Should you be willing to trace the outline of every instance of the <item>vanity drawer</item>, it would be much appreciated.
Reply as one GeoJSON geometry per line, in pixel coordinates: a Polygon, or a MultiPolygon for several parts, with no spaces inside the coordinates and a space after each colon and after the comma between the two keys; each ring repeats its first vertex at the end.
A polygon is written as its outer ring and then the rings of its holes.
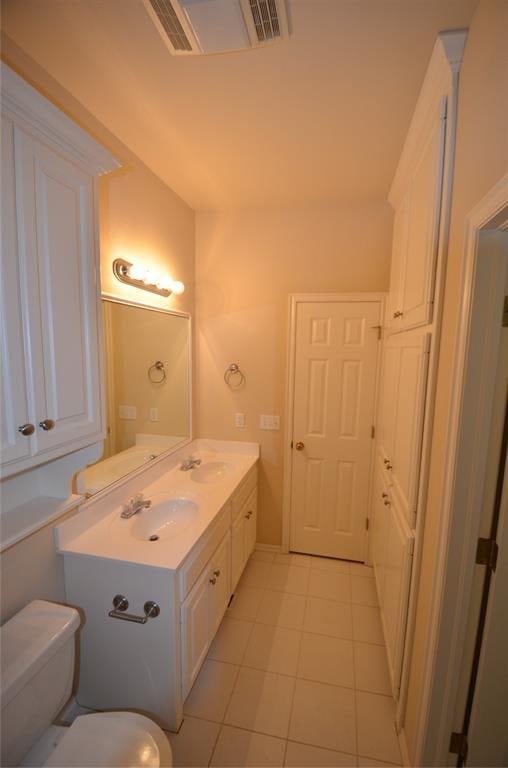
{"type": "Polygon", "coordinates": [[[229,529],[231,521],[231,503],[227,503],[218,514],[210,530],[203,535],[195,548],[191,551],[178,572],[178,585],[180,602],[184,601],[203,569],[207,564],[223,537],[229,529]]]}
{"type": "Polygon", "coordinates": [[[257,466],[254,466],[249,472],[238,489],[234,494],[232,498],[232,519],[234,520],[248,499],[257,484],[257,466]]]}

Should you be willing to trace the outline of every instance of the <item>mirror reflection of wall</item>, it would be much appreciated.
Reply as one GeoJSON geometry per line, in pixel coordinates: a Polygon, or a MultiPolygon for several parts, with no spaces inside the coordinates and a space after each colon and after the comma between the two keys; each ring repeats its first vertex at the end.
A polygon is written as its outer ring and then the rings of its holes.
{"type": "Polygon", "coordinates": [[[103,299],[104,359],[105,365],[107,434],[101,460],[77,476],[77,492],[95,493],[121,477],[190,437],[190,317],[149,308],[103,299]]]}

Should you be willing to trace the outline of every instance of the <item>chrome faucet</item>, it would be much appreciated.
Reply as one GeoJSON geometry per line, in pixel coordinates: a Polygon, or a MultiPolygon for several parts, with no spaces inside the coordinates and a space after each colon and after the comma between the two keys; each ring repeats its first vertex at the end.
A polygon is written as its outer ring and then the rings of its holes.
{"type": "Polygon", "coordinates": [[[148,499],[144,499],[142,493],[135,496],[128,501],[124,506],[124,508],[121,514],[121,518],[129,518],[141,511],[142,509],[151,507],[152,502],[148,499]]]}
{"type": "Polygon", "coordinates": [[[180,467],[181,472],[182,471],[188,471],[201,464],[201,459],[195,459],[191,457],[189,457],[183,461],[180,467]]]}

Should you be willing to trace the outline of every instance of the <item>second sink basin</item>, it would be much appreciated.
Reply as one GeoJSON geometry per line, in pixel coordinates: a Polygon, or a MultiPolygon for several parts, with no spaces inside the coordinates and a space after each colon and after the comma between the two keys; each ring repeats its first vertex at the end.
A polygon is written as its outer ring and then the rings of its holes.
{"type": "Polygon", "coordinates": [[[191,479],[197,482],[203,483],[212,482],[220,479],[227,473],[232,470],[233,466],[229,463],[218,461],[210,461],[194,468],[191,473],[191,479]]]}
{"type": "Polygon", "coordinates": [[[138,514],[130,530],[131,535],[140,540],[155,540],[173,537],[188,528],[194,521],[198,514],[198,505],[191,499],[181,496],[166,498],[156,501],[152,498],[152,506],[138,514]]]}

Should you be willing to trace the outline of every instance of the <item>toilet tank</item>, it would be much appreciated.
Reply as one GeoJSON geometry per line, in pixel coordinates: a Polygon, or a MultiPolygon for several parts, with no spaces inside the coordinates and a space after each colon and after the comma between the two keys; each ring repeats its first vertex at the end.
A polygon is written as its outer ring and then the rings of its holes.
{"type": "Polygon", "coordinates": [[[16,766],[49,726],[71,696],[73,683],[75,634],[80,624],[80,618],[76,609],[37,599],[28,605],[0,628],[1,672],[1,729],[2,735],[1,766],[16,766]]]}

